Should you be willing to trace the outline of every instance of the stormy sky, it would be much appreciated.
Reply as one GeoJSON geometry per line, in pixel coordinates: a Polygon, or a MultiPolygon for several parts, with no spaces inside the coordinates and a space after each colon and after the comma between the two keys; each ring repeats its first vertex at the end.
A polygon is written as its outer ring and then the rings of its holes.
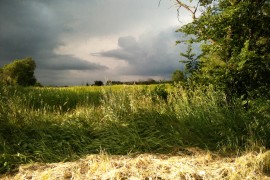
{"type": "Polygon", "coordinates": [[[186,51],[186,46],[182,45],[175,46],[175,41],[185,37],[181,34],[174,31],[182,25],[191,21],[190,15],[184,10],[180,12],[179,17],[177,17],[177,9],[174,5],[174,0],[162,0],[159,5],[159,0],[56,0],[0,0],[0,66],[11,62],[15,59],[19,59],[27,57],[32,57],[35,61],[37,65],[35,75],[39,82],[45,85],[81,85],[98,80],[106,81],[111,80],[129,81],[132,80],[144,80],[150,78],[158,80],[169,79],[173,71],[182,67],[178,62],[181,58],[178,53],[186,51]]]}

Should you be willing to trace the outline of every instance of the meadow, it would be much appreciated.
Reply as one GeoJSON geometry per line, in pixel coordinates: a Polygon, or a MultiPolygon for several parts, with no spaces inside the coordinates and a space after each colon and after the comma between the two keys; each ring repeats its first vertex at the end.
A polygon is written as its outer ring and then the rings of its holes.
{"type": "MultiPolygon", "coordinates": [[[[236,99],[229,103],[224,93],[214,90],[211,86],[188,89],[178,84],[162,84],[158,85],[139,86],[131,85],[93,87],[12,87],[0,86],[0,174],[7,173],[11,174],[18,172],[18,167],[23,164],[69,162],[78,160],[89,155],[101,154],[107,160],[115,156],[151,154],[176,155],[180,153],[188,156],[193,152],[188,149],[196,148],[211,154],[217,154],[221,157],[233,157],[251,153],[256,160],[258,154],[258,168],[261,174],[269,174],[270,162],[270,154],[268,150],[270,146],[270,101],[264,98],[260,98],[248,101],[249,107],[243,106],[243,101],[236,99]]],[[[251,163],[256,161],[251,159],[251,163]]]]}

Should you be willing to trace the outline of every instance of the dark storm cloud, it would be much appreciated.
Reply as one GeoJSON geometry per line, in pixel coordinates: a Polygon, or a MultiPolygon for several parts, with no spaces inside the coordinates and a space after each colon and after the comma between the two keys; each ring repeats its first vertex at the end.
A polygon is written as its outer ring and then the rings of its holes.
{"type": "Polygon", "coordinates": [[[43,69],[45,68],[57,70],[98,70],[105,69],[106,67],[77,58],[76,58],[71,55],[59,55],[55,53],[55,49],[59,46],[64,44],[60,40],[61,33],[69,32],[68,28],[64,26],[65,20],[59,18],[51,8],[45,4],[41,3],[41,1],[16,1],[10,0],[8,1],[1,1],[0,8],[0,60],[1,58],[0,64],[1,66],[10,62],[15,59],[24,58],[30,56],[34,58],[39,69],[43,69]]]}
{"type": "Polygon", "coordinates": [[[52,54],[52,50],[57,44],[57,35],[60,31],[52,24],[47,20],[38,12],[38,8],[43,9],[36,4],[25,3],[27,1],[14,1],[1,1],[0,8],[0,51],[1,65],[10,61],[16,58],[22,58],[26,56],[35,56],[49,53],[52,54]]]}
{"type": "MultiPolygon", "coordinates": [[[[159,7],[159,0],[82,0],[78,1],[68,0],[0,0],[0,66],[9,63],[13,60],[28,57],[33,57],[37,64],[36,74],[39,81],[46,83],[52,82],[56,83],[65,81],[68,82],[74,80],[71,85],[81,77],[87,79],[89,74],[90,78],[103,77],[107,74],[114,74],[118,77],[124,74],[148,75],[165,74],[169,74],[171,70],[179,68],[179,45],[176,49],[173,44],[177,39],[172,28],[168,31],[162,33],[158,33],[160,30],[170,26],[176,17],[176,9],[168,10],[173,4],[169,1],[163,1],[159,7]],[[103,65],[96,63],[104,59],[97,59],[93,56],[94,60],[79,53],[84,50],[88,52],[87,48],[96,45],[90,43],[91,39],[106,39],[114,39],[119,36],[118,43],[119,48],[99,53],[99,56],[125,60],[130,65],[126,68],[108,68],[110,64],[103,65]],[[157,34],[147,33],[136,40],[136,37],[144,31],[154,30],[157,34]],[[77,46],[77,51],[71,52],[73,48],[69,48],[77,46]]],[[[113,67],[117,66],[118,61],[116,59],[113,67]]],[[[111,40],[104,42],[110,44],[111,40]]]]}
{"type": "Polygon", "coordinates": [[[174,18],[176,15],[175,11],[168,11],[168,8],[171,7],[172,3],[168,1],[163,3],[159,8],[158,4],[158,0],[89,0],[82,0],[78,1],[68,0],[60,0],[56,1],[45,1],[50,7],[57,10],[57,14],[65,23],[71,32],[78,32],[74,35],[77,37],[82,36],[95,36],[115,34],[122,31],[136,29],[142,27],[163,27],[166,22],[170,20],[172,13],[174,18]],[[167,11],[160,11],[162,6],[167,11]]]}
{"type": "MultiPolygon", "coordinates": [[[[183,34],[175,32],[176,27],[171,27],[159,33],[155,34],[150,32],[146,33],[137,40],[133,37],[129,36],[125,37],[120,37],[118,40],[118,48],[108,51],[97,53],[94,55],[101,55],[99,56],[109,57],[126,61],[130,65],[126,68],[120,69],[118,70],[124,74],[131,75],[159,76],[164,76],[168,77],[177,69],[182,69],[184,65],[179,63],[180,58],[180,52],[185,52],[188,46],[183,44],[176,46],[175,41],[178,39],[182,39],[186,38],[183,34]]],[[[195,52],[199,53],[198,47],[194,46],[195,52]]]]}
{"type": "Polygon", "coordinates": [[[56,56],[55,59],[56,60],[52,59],[51,60],[46,62],[47,63],[43,65],[46,69],[57,70],[103,70],[108,69],[105,67],[95,63],[90,63],[86,61],[82,60],[72,56],[66,55],[62,55],[60,56],[56,56]]]}

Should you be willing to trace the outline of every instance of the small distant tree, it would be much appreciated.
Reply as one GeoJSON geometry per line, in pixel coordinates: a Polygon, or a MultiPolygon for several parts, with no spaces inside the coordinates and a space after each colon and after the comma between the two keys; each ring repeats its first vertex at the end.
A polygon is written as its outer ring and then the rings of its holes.
{"type": "Polygon", "coordinates": [[[150,78],[148,78],[145,83],[148,84],[156,84],[156,81],[154,79],[150,78]]]}
{"type": "Polygon", "coordinates": [[[109,86],[113,84],[111,80],[107,80],[106,83],[107,86],[109,86]]]}
{"type": "Polygon", "coordinates": [[[185,77],[183,72],[179,70],[177,70],[173,72],[172,77],[172,81],[176,82],[180,82],[185,80],[185,77]]]}
{"type": "Polygon", "coordinates": [[[11,85],[31,86],[36,84],[36,79],[34,75],[34,71],[36,67],[35,61],[30,57],[29,58],[23,59],[19,59],[15,60],[11,63],[6,65],[0,70],[1,78],[4,84],[11,85]]]}
{"type": "Polygon", "coordinates": [[[103,82],[98,80],[99,81],[94,81],[94,85],[97,86],[103,86],[103,82]]]}

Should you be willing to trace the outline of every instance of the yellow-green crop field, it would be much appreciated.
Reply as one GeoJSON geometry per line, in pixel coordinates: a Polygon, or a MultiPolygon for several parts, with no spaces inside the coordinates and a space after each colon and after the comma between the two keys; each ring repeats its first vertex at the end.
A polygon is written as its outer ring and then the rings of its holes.
{"type": "MultiPolygon", "coordinates": [[[[245,108],[238,99],[229,104],[224,93],[215,90],[211,87],[204,87],[188,89],[177,84],[173,85],[160,85],[142,86],[130,85],[123,86],[83,87],[10,87],[0,86],[0,173],[13,172],[20,165],[30,163],[51,163],[73,161],[85,156],[102,152],[112,155],[149,154],[170,154],[184,151],[188,148],[196,148],[224,155],[236,155],[249,151],[261,153],[270,148],[270,101],[266,99],[258,99],[249,102],[249,109],[245,108]]],[[[264,171],[268,171],[267,166],[262,166],[264,171]]]]}

